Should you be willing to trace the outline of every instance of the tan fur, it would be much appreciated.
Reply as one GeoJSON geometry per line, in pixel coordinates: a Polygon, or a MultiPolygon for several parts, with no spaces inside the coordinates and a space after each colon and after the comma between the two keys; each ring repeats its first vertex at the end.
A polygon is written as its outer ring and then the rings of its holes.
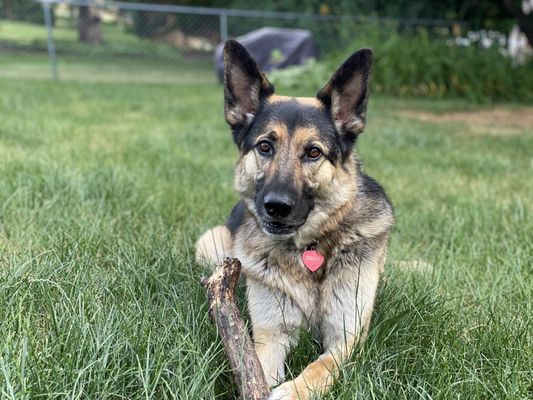
{"type": "Polygon", "coordinates": [[[284,399],[308,399],[310,392],[322,394],[326,393],[332,385],[337,375],[337,362],[332,354],[328,354],[322,356],[317,360],[308,365],[302,373],[293,381],[285,383],[276,389],[284,399]]]}
{"type": "Polygon", "coordinates": [[[278,95],[274,94],[268,98],[268,102],[273,103],[285,101],[290,100],[294,100],[302,104],[307,105],[311,105],[317,107],[323,107],[322,103],[319,102],[318,99],[309,97],[293,97],[278,95]]]}
{"type": "MultiPolygon", "coordinates": [[[[246,280],[248,309],[251,320],[255,347],[269,385],[276,386],[285,379],[285,359],[291,347],[295,345],[302,329],[308,329],[322,337],[324,353],[308,365],[296,379],[281,384],[272,391],[269,400],[310,399],[314,393],[327,393],[338,373],[338,368],[352,352],[355,345],[367,336],[379,280],[385,264],[388,240],[394,219],[390,203],[361,172],[356,155],[345,155],[330,161],[325,156],[311,160],[304,155],[311,145],[325,152],[327,145],[315,125],[303,123],[297,126],[265,120],[261,131],[255,133],[249,151],[241,156],[236,166],[234,185],[245,206],[244,215],[230,235],[229,230],[217,227],[202,236],[197,245],[197,256],[212,261],[219,259],[219,253],[212,250],[222,247],[225,253],[240,259],[246,280]],[[313,204],[303,224],[288,238],[274,237],[264,232],[256,205],[256,185],[275,178],[280,182],[289,182],[299,194],[313,193],[313,204]],[[313,273],[303,263],[301,254],[312,245],[326,258],[324,264],[313,273]],[[276,151],[261,155],[256,145],[263,140],[269,140],[276,151]]],[[[331,94],[331,115],[339,132],[348,129],[353,135],[361,132],[364,126],[364,110],[356,115],[354,109],[366,82],[366,77],[356,76],[341,89],[333,87],[333,80],[321,92],[331,94]]],[[[262,100],[270,103],[293,102],[324,109],[323,103],[315,98],[286,97],[272,94],[262,100]]],[[[255,92],[250,95],[252,103],[257,100],[255,92]]],[[[242,92],[246,86],[245,82],[238,90],[242,92]]]]}
{"type": "Polygon", "coordinates": [[[195,255],[196,262],[200,264],[214,264],[221,261],[226,257],[231,256],[232,240],[231,235],[226,226],[217,226],[204,233],[198,240],[195,247],[196,248],[195,255]]]}
{"type": "MultiPolygon", "coordinates": [[[[323,394],[331,384],[338,364],[351,354],[352,346],[367,335],[380,274],[385,263],[388,234],[393,221],[392,212],[387,204],[363,196],[356,171],[355,158],[351,157],[342,165],[335,166],[324,160],[304,165],[295,165],[297,158],[287,153],[277,168],[285,168],[294,173],[300,168],[300,179],[317,189],[315,205],[304,224],[292,238],[297,247],[302,248],[317,240],[319,249],[326,257],[326,264],[313,274],[303,265],[299,253],[286,252],[276,239],[265,235],[257,226],[254,216],[253,186],[258,176],[268,172],[268,165],[252,151],[241,158],[236,168],[236,188],[244,199],[250,213],[228,244],[226,232],[217,227],[215,232],[233,255],[241,260],[247,281],[248,304],[257,352],[269,383],[274,386],[284,380],[284,362],[289,349],[296,341],[299,328],[318,329],[322,335],[325,352],[318,360],[310,364],[295,381],[285,383],[274,390],[271,399],[308,399],[315,390],[323,394]],[[362,260],[354,253],[342,251],[356,245],[371,248],[362,260]]],[[[199,242],[209,244],[212,233],[203,236],[199,242]]],[[[293,135],[293,140],[313,133],[308,131],[293,135]]]]}
{"type": "MultiPolygon", "coordinates": [[[[359,195],[355,170],[355,160],[351,158],[343,168],[318,164],[303,178],[315,182],[320,188],[323,196],[309,216],[307,222],[295,235],[294,242],[305,244],[312,242],[317,237],[321,237],[317,247],[327,257],[327,264],[313,275],[303,266],[299,254],[287,253],[278,245],[277,241],[259,231],[253,218],[248,218],[234,236],[233,253],[243,262],[243,271],[247,277],[249,310],[252,319],[256,348],[270,384],[275,385],[283,376],[283,367],[286,354],[299,328],[320,326],[326,351],[321,359],[331,355],[336,357],[339,363],[350,354],[352,346],[367,334],[380,273],[385,262],[388,233],[393,222],[392,212],[388,206],[366,201],[360,205],[357,199],[359,195]],[[375,249],[358,265],[355,256],[342,254],[340,250],[354,243],[367,242],[375,249]],[[368,216],[372,208],[379,210],[378,214],[368,216]],[[343,301],[345,309],[339,308],[338,299],[343,301]],[[361,227],[357,232],[353,232],[352,226],[361,227]],[[343,222],[348,222],[348,228],[341,228],[343,222]]],[[[295,382],[282,384],[274,393],[289,393],[286,398],[308,398],[314,390],[322,391],[330,385],[331,365],[317,360],[295,382]]]]}
{"type": "Polygon", "coordinates": [[[352,89],[350,90],[345,90],[341,93],[334,89],[332,89],[332,113],[335,117],[337,128],[339,130],[345,129],[357,133],[362,132],[365,126],[364,115],[360,116],[355,116],[351,111],[361,91],[362,85],[362,78],[359,76],[355,76],[351,81],[346,83],[344,87],[352,89]]]}

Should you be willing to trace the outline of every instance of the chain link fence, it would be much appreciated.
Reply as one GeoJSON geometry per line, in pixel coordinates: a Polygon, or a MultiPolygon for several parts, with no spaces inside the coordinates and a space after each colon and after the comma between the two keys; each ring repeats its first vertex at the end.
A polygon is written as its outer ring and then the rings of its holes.
{"type": "MultiPolygon", "coordinates": [[[[321,56],[348,46],[364,23],[387,24],[390,20],[376,18],[255,11],[104,1],[66,0],[0,0],[0,77],[47,78],[90,81],[176,83],[213,82],[217,79],[214,69],[214,51],[218,43],[263,27],[305,28],[313,33],[321,56]]],[[[455,23],[448,21],[406,19],[393,22],[405,29],[423,26],[450,36],[455,23]]]]}

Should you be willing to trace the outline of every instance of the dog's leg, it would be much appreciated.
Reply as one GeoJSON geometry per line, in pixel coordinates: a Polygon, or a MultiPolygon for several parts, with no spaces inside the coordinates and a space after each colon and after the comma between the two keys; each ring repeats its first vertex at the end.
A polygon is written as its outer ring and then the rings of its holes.
{"type": "Polygon", "coordinates": [[[255,349],[266,377],[269,386],[274,386],[284,381],[285,377],[285,370],[284,365],[285,359],[293,341],[292,337],[276,328],[265,326],[259,326],[253,330],[255,349]]]}
{"type": "Polygon", "coordinates": [[[195,258],[197,263],[202,264],[208,264],[213,265],[221,261],[226,257],[230,257],[232,249],[232,238],[230,232],[226,226],[221,225],[213,228],[204,233],[198,240],[195,247],[195,258]]]}
{"type": "Polygon", "coordinates": [[[248,307],[252,323],[255,348],[267,380],[271,387],[284,381],[285,375],[284,361],[289,350],[297,342],[295,337],[303,319],[301,311],[284,295],[252,280],[247,280],[248,307]]]}
{"type": "MultiPolygon", "coordinates": [[[[324,301],[321,329],[325,351],[318,359],[307,366],[304,370],[295,380],[287,382],[275,389],[270,396],[268,400],[308,400],[314,392],[324,394],[329,390],[338,374],[339,367],[351,353],[355,344],[366,337],[370,322],[381,269],[384,261],[383,248],[361,265],[356,275],[339,274],[331,276],[324,281],[322,297],[324,301]]],[[[345,270],[350,271],[349,266],[345,270]]]]}

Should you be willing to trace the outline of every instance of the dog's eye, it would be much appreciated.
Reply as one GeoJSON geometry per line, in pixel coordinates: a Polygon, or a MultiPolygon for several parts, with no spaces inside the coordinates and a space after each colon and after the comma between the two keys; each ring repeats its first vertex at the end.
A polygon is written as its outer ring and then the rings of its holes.
{"type": "Polygon", "coordinates": [[[272,147],[271,144],[266,141],[261,141],[257,146],[258,149],[260,153],[266,155],[270,155],[272,151],[272,147]]]}
{"type": "Polygon", "coordinates": [[[307,153],[307,157],[310,159],[318,159],[322,154],[321,150],[317,147],[312,147],[307,153]]]}

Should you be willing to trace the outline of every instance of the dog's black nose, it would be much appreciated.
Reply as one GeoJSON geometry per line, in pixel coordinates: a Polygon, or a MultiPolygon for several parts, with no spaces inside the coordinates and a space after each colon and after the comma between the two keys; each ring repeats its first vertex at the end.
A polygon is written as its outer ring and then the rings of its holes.
{"type": "Polygon", "coordinates": [[[285,194],[275,193],[269,193],[265,196],[264,203],[264,207],[268,215],[274,218],[284,218],[290,215],[293,208],[294,202],[289,196],[285,194]]]}

